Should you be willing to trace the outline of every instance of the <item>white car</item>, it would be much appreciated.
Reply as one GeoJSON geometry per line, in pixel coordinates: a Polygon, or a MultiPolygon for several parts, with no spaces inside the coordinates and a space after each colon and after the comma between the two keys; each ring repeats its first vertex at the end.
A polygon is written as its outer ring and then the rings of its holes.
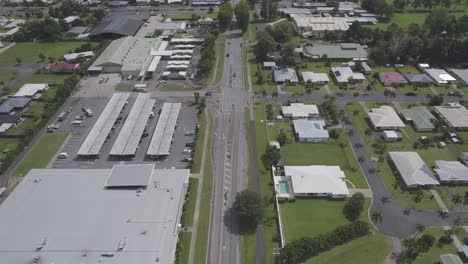
{"type": "Polygon", "coordinates": [[[83,122],[79,120],[75,120],[70,124],[77,126],[81,125],[82,123],[83,122]]]}

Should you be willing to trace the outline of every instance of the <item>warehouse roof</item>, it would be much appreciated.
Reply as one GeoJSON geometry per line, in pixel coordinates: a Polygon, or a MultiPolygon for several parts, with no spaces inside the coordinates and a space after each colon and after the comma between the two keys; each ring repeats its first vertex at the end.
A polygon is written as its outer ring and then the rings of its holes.
{"type": "Polygon", "coordinates": [[[294,129],[297,134],[298,134],[300,138],[318,138],[327,139],[329,138],[329,134],[327,130],[325,128],[325,121],[323,120],[308,120],[300,119],[298,120],[293,120],[294,129]]]}
{"type": "Polygon", "coordinates": [[[151,112],[154,105],[156,101],[155,99],[151,99],[150,94],[144,93],[139,93],[128,116],[110,152],[110,155],[121,155],[126,156],[131,155],[135,155],[140,140],[148,121],[151,112]]]}
{"type": "Polygon", "coordinates": [[[435,112],[439,114],[449,125],[455,128],[468,128],[468,111],[463,105],[456,103],[452,103],[454,104],[448,104],[441,106],[436,106],[435,108],[435,112]]]}
{"type": "Polygon", "coordinates": [[[312,165],[308,166],[284,166],[285,175],[291,177],[292,187],[294,193],[297,194],[329,193],[333,195],[348,195],[349,191],[344,180],[346,176],[339,166],[312,165]]]}
{"type": "Polygon", "coordinates": [[[429,185],[440,185],[431,170],[421,158],[417,152],[389,152],[389,155],[404,181],[408,187],[415,187],[429,185]]]}
{"type": "Polygon", "coordinates": [[[325,55],[331,59],[347,59],[366,60],[368,55],[366,50],[359,44],[353,43],[308,43],[303,46],[304,55],[315,58],[321,58],[325,55]]]}
{"type": "Polygon", "coordinates": [[[168,155],[176,125],[179,113],[181,107],[181,103],[164,103],[158,122],[155,129],[150,143],[147,151],[147,155],[153,156],[160,155],[168,155]]]}
{"type": "Polygon", "coordinates": [[[80,156],[94,156],[99,155],[100,150],[111,130],[130,94],[131,93],[114,93],[91,130],[83,143],[77,153],[80,156]]]}
{"type": "Polygon", "coordinates": [[[349,26],[345,18],[341,17],[327,17],[308,15],[296,15],[292,14],[291,16],[296,27],[301,28],[305,31],[345,31],[349,29],[349,26]]]}
{"type": "Polygon", "coordinates": [[[392,107],[385,105],[384,105],[377,108],[371,108],[369,113],[368,114],[369,117],[374,126],[380,128],[401,128],[405,127],[405,125],[399,117],[398,115],[392,107]]]}
{"type": "Polygon", "coordinates": [[[401,109],[401,113],[407,121],[412,121],[417,131],[418,130],[432,130],[435,128],[431,121],[436,119],[432,114],[426,107],[422,106],[413,106],[415,107],[401,109]]]}
{"type": "Polygon", "coordinates": [[[124,165],[114,165],[104,186],[108,188],[131,187],[144,187],[148,186],[150,180],[153,173],[154,168],[154,164],[128,164],[124,165]]]}
{"type": "Polygon", "coordinates": [[[17,97],[32,97],[37,93],[40,91],[46,90],[49,88],[48,84],[33,84],[27,83],[29,84],[25,84],[12,96],[17,97]]]}
{"type": "Polygon", "coordinates": [[[440,181],[449,182],[467,182],[468,180],[468,167],[464,165],[458,161],[454,161],[436,160],[435,163],[435,167],[434,172],[435,170],[436,174],[440,181]]]}
{"type": "Polygon", "coordinates": [[[106,18],[100,23],[90,32],[89,36],[92,37],[98,36],[104,34],[115,34],[125,36],[133,36],[145,22],[135,16],[124,15],[118,14],[120,15],[113,15],[106,18]]]}
{"type": "MultiPolygon", "coordinates": [[[[34,258],[39,257],[39,263],[102,263],[125,264],[132,263],[149,264],[158,259],[160,263],[173,263],[178,237],[178,226],[190,170],[182,169],[153,170],[148,180],[150,184],[145,188],[104,188],[112,169],[32,169],[3,203],[0,207],[0,236],[14,239],[0,239],[0,259],[6,263],[31,263],[34,258]]],[[[130,179],[135,176],[131,170],[126,170],[124,176],[130,179]]],[[[131,165],[134,170],[138,165],[131,165]]]]}
{"type": "Polygon", "coordinates": [[[294,118],[299,118],[301,117],[306,118],[310,116],[315,116],[319,115],[319,111],[316,105],[312,104],[294,103],[292,103],[288,106],[282,106],[282,111],[285,116],[291,116],[294,118]]]}
{"type": "Polygon", "coordinates": [[[6,100],[0,105],[0,113],[3,114],[7,114],[11,112],[16,109],[20,108],[22,109],[23,108],[30,103],[32,99],[29,97],[11,97],[6,100]]]}

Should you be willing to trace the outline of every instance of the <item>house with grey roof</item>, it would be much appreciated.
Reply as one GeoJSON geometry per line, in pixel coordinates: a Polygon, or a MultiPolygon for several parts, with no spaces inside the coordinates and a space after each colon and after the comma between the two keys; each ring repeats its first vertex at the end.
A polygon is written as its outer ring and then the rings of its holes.
{"type": "Polygon", "coordinates": [[[93,28],[89,34],[89,38],[116,38],[124,36],[132,36],[136,34],[136,33],[144,23],[144,21],[136,16],[126,15],[120,15],[112,15],[105,18],[95,27],[93,28]]]}
{"type": "Polygon", "coordinates": [[[459,161],[455,161],[435,160],[435,166],[434,170],[436,173],[436,175],[441,183],[468,183],[468,167],[464,165],[459,161]]]}
{"type": "Polygon", "coordinates": [[[468,166],[468,152],[465,152],[461,153],[461,154],[459,158],[460,161],[467,166],[468,166]]]}
{"type": "Polygon", "coordinates": [[[431,186],[440,185],[433,173],[429,167],[421,158],[417,152],[411,152],[409,151],[405,152],[389,152],[389,158],[403,180],[405,184],[408,188],[413,188],[431,186]]]}
{"type": "Polygon", "coordinates": [[[456,129],[461,130],[468,130],[468,110],[462,105],[456,102],[452,103],[448,103],[444,105],[435,107],[434,112],[441,118],[450,126],[456,129]]]}
{"type": "Polygon", "coordinates": [[[311,120],[299,119],[297,120],[293,120],[293,124],[296,137],[298,141],[303,142],[327,142],[329,138],[329,132],[325,129],[325,125],[326,125],[324,120],[311,120]]]}
{"type": "Polygon", "coordinates": [[[401,113],[407,122],[411,122],[413,125],[416,131],[420,132],[429,131],[433,131],[435,128],[432,122],[432,121],[436,119],[435,117],[426,107],[422,106],[413,106],[415,107],[405,108],[401,109],[401,113]]]}
{"type": "Polygon", "coordinates": [[[409,81],[407,82],[418,84],[429,85],[433,83],[434,82],[428,75],[423,73],[421,74],[416,74],[406,73],[408,74],[404,74],[405,78],[409,81]]]}
{"type": "Polygon", "coordinates": [[[321,85],[330,83],[329,82],[329,78],[327,74],[325,73],[321,73],[307,72],[307,71],[301,73],[304,83],[306,83],[310,82],[314,84],[321,84],[321,85]]]}
{"type": "Polygon", "coordinates": [[[283,68],[279,70],[275,70],[273,73],[274,81],[276,84],[284,84],[288,83],[289,84],[296,85],[299,81],[298,77],[295,70],[290,68],[283,68]]]}
{"type": "Polygon", "coordinates": [[[368,114],[370,120],[373,126],[377,130],[401,130],[406,126],[392,107],[387,105],[383,105],[377,108],[371,108],[368,114]]]}
{"type": "Polygon", "coordinates": [[[436,85],[446,85],[456,81],[456,79],[443,69],[431,68],[427,69],[425,69],[425,72],[432,78],[436,85]]]}
{"type": "Polygon", "coordinates": [[[463,85],[468,86],[468,69],[450,69],[450,70],[458,79],[463,85]]]}
{"type": "Polygon", "coordinates": [[[325,56],[330,59],[335,60],[344,60],[363,61],[367,61],[368,54],[366,50],[360,44],[354,43],[333,43],[315,42],[303,44],[302,48],[304,56],[313,59],[320,59],[325,56]]]}
{"type": "Polygon", "coordinates": [[[80,26],[76,26],[78,27],[74,27],[67,31],[66,34],[72,36],[77,36],[84,33],[88,30],[88,27],[80,26]]]}
{"type": "Polygon", "coordinates": [[[16,111],[25,109],[29,105],[33,98],[29,97],[8,97],[0,106],[0,114],[8,114],[12,112],[12,111],[16,111]]]}

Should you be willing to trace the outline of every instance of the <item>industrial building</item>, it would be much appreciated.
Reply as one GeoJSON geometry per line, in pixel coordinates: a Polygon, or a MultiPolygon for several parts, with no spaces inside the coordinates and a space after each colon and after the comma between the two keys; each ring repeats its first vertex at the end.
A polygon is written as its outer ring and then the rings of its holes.
{"type": "Polygon", "coordinates": [[[393,108],[387,105],[383,105],[378,108],[371,108],[368,115],[373,126],[376,130],[399,130],[404,129],[405,125],[393,108]]]}
{"type": "Polygon", "coordinates": [[[447,183],[464,184],[468,183],[468,167],[464,165],[459,161],[455,161],[435,160],[435,166],[434,170],[438,179],[442,183],[447,183]]]}
{"type": "Polygon", "coordinates": [[[429,186],[439,185],[439,183],[434,175],[428,166],[421,158],[417,152],[409,152],[389,152],[389,157],[391,161],[394,166],[398,171],[405,184],[409,188],[413,188],[429,186]]]}
{"type": "Polygon", "coordinates": [[[0,206],[0,235],[5,239],[0,240],[0,258],[3,263],[107,263],[120,264],[137,263],[141,264],[160,263],[174,263],[179,224],[189,176],[189,169],[154,169],[154,164],[135,164],[133,165],[118,165],[110,169],[32,169],[0,206]]]}
{"type": "Polygon", "coordinates": [[[127,101],[129,97],[130,93],[114,93],[91,130],[83,143],[77,153],[78,157],[87,158],[98,158],[102,147],[105,141],[112,129],[120,113],[127,101]]]}
{"type": "Polygon", "coordinates": [[[468,110],[462,105],[456,102],[454,103],[448,103],[442,106],[435,106],[434,112],[441,118],[450,126],[456,129],[461,130],[468,130],[468,110]]]}
{"type": "Polygon", "coordinates": [[[355,43],[327,43],[318,42],[314,43],[307,43],[302,46],[303,55],[310,58],[315,59],[320,59],[325,56],[330,59],[335,60],[344,60],[363,61],[367,60],[368,54],[366,50],[359,44],[355,43]]]}
{"type": "Polygon", "coordinates": [[[323,37],[325,33],[333,31],[339,33],[349,30],[349,26],[346,18],[342,17],[327,17],[307,15],[296,15],[292,14],[293,25],[297,33],[304,37],[308,37],[319,38],[323,37]]]}
{"type": "Polygon", "coordinates": [[[124,158],[132,158],[135,156],[139,143],[151,114],[153,108],[155,104],[156,100],[151,98],[150,94],[144,93],[139,93],[127,118],[110,152],[110,155],[115,157],[116,156],[124,158]]]}
{"type": "Polygon", "coordinates": [[[140,28],[145,22],[137,16],[123,15],[113,15],[104,18],[98,25],[91,30],[88,36],[90,38],[117,38],[125,36],[131,36],[135,35],[140,28]]]}
{"type": "Polygon", "coordinates": [[[149,63],[149,56],[152,48],[154,48],[157,42],[155,38],[139,38],[128,36],[113,41],[94,62],[89,68],[88,71],[93,72],[116,73],[120,73],[125,76],[130,75],[137,76],[143,69],[145,63],[149,63]]]}
{"type": "Polygon", "coordinates": [[[160,115],[158,122],[155,129],[150,143],[146,155],[151,158],[154,158],[162,156],[166,156],[170,154],[170,149],[172,142],[174,132],[177,125],[177,121],[181,107],[181,103],[164,103],[160,115]]]}
{"type": "Polygon", "coordinates": [[[310,120],[300,119],[298,120],[293,120],[294,131],[296,139],[300,142],[313,142],[315,143],[322,142],[320,143],[327,142],[329,138],[329,134],[325,127],[325,120],[310,120]]]}
{"type": "Polygon", "coordinates": [[[413,106],[415,107],[401,109],[401,113],[407,122],[411,122],[413,125],[416,131],[421,132],[430,131],[434,131],[435,127],[432,122],[432,121],[436,119],[432,114],[426,107],[422,106],[413,106]]]}
{"type": "Polygon", "coordinates": [[[316,105],[310,104],[296,103],[292,103],[288,106],[282,106],[282,110],[283,116],[294,119],[305,118],[305,119],[310,118],[318,117],[319,115],[319,111],[316,105]]]}

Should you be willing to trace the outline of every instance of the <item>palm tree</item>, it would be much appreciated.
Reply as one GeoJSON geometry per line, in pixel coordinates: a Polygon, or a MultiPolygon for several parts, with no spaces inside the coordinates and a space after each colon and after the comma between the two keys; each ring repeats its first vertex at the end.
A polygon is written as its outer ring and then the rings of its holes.
{"type": "Polygon", "coordinates": [[[455,194],[451,196],[451,200],[453,204],[452,208],[456,206],[456,205],[460,205],[463,201],[463,198],[460,193],[456,193],[458,194],[455,194]]]}
{"type": "Polygon", "coordinates": [[[416,224],[416,228],[417,232],[422,233],[424,232],[425,228],[425,226],[420,224],[416,224]]]}
{"type": "Polygon", "coordinates": [[[371,219],[374,223],[381,222],[382,222],[383,218],[382,214],[379,212],[375,212],[371,215],[371,219]]]}

